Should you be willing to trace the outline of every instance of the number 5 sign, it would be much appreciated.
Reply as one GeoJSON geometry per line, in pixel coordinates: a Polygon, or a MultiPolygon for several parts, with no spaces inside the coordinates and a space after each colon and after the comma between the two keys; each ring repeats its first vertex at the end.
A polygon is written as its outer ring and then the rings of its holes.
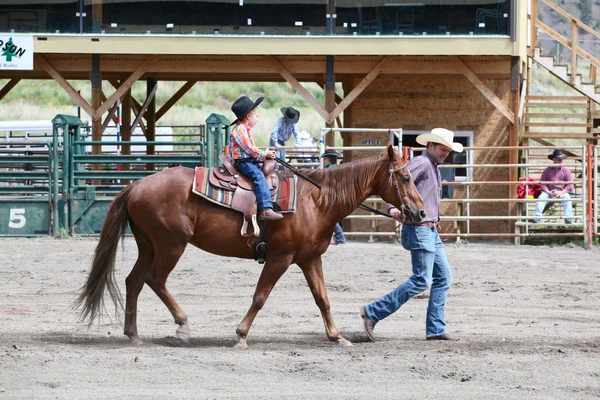
{"type": "Polygon", "coordinates": [[[26,225],[25,210],[24,208],[12,208],[14,209],[10,209],[10,215],[9,220],[8,227],[11,228],[17,229],[22,228],[26,225]]]}

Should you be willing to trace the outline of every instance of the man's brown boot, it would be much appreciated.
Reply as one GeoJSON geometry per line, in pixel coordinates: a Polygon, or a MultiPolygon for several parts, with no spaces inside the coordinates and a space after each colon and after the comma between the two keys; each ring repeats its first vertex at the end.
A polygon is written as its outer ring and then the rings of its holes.
{"type": "Polygon", "coordinates": [[[274,211],[270,208],[264,208],[260,213],[258,218],[261,220],[279,220],[284,218],[285,217],[281,214],[274,211]]]}

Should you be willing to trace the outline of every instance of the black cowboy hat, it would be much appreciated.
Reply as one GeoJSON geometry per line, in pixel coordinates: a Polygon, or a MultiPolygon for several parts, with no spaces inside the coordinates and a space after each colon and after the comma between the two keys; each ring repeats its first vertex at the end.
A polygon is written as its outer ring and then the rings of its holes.
{"type": "Polygon", "coordinates": [[[555,149],[552,154],[548,155],[548,157],[551,161],[552,160],[555,158],[557,158],[563,160],[567,158],[568,157],[564,154],[563,153],[561,149],[555,149]]]}
{"type": "Polygon", "coordinates": [[[339,159],[343,158],[343,155],[339,152],[331,150],[328,150],[321,154],[321,157],[332,158],[339,159]]]}
{"type": "Polygon", "coordinates": [[[229,125],[233,125],[235,124],[251,111],[261,104],[265,97],[260,97],[254,102],[247,96],[240,96],[233,104],[231,109],[236,116],[236,120],[235,120],[229,125]]]}
{"type": "Polygon", "coordinates": [[[287,121],[288,123],[293,124],[298,122],[300,117],[300,112],[294,108],[292,107],[285,107],[280,109],[281,112],[287,121]]]}

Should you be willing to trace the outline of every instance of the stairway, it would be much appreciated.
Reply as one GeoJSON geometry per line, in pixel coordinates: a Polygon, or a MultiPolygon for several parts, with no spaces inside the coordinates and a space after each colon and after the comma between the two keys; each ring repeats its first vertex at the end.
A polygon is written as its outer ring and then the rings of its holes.
{"type": "Polygon", "coordinates": [[[522,123],[524,128],[523,139],[532,139],[543,145],[552,145],[552,143],[546,142],[542,139],[598,139],[594,134],[600,132],[599,128],[593,128],[592,119],[599,117],[589,112],[590,102],[588,96],[525,96],[525,108],[524,119],[522,123]]]}
{"type": "Polygon", "coordinates": [[[600,93],[597,92],[595,84],[591,82],[582,82],[582,78],[581,74],[575,75],[573,83],[571,83],[571,75],[568,70],[568,66],[563,64],[555,64],[555,58],[552,56],[545,56],[541,54],[542,49],[539,47],[535,47],[533,53],[532,60],[536,62],[539,65],[546,69],[553,75],[572,87],[583,95],[588,97],[600,105],[600,93]]]}

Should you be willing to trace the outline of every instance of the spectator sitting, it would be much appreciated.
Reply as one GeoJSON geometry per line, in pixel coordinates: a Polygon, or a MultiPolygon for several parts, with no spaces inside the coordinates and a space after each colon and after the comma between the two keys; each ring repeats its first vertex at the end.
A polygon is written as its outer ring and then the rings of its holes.
{"type": "MultiPolygon", "coordinates": [[[[541,200],[536,203],[535,217],[534,222],[539,224],[539,218],[542,214],[548,202],[543,200],[551,198],[558,198],[562,199],[563,208],[565,223],[570,224],[573,215],[572,204],[569,193],[575,189],[573,183],[561,183],[551,184],[541,183],[541,193],[537,199],[541,200]]],[[[545,168],[540,179],[541,182],[569,182],[573,180],[570,170],[566,167],[562,166],[563,161],[568,157],[559,149],[555,149],[553,153],[547,157],[552,160],[553,165],[545,168]]]]}
{"type": "MultiPolygon", "coordinates": [[[[337,165],[337,160],[343,158],[342,154],[336,151],[329,150],[324,153],[321,156],[323,160],[323,168],[327,168],[332,167],[337,165]]],[[[344,235],[342,227],[339,221],[335,226],[334,231],[334,243],[337,245],[346,244],[346,239],[344,235]]]]}

